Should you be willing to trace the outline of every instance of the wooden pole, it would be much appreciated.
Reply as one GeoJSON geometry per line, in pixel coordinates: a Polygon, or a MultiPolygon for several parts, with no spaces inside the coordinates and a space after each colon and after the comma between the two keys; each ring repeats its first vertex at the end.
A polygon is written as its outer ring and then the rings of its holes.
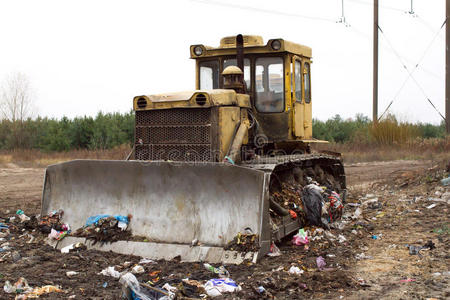
{"type": "Polygon", "coordinates": [[[373,35],[373,124],[377,123],[378,119],[378,0],[374,0],[374,12],[373,35]]]}
{"type": "Polygon", "coordinates": [[[449,136],[450,134],[450,51],[449,47],[450,41],[450,0],[446,0],[446,67],[445,90],[445,108],[446,128],[446,132],[449,136]]]}

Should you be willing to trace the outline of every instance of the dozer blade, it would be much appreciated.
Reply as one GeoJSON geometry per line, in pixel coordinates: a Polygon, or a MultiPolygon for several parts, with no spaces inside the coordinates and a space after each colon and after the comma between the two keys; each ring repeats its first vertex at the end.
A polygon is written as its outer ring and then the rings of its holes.
{"type": "MultiPolygon", "coordinates": [[[[270,244],[268,186],[269,174],[247,168],[219,163],[195,163],[122,161],[77,160],[49,166],[46,171],[41,214],[45,215],[54,210],[63,209],[63,222],[69,224],[73,231],[83,226],[88,217],[100,214],[123,215],[132,214],[130,227],[133,235],[144,236],[151,242],[129,242],[121,241],[102,246],[95,245],[100,250],[113,251],[125,254],[133,254],[155,259],[170,259],[179,255],[183,261],[202,261],[239,263],[245,254],[226,251],[222,248],[239,233],[249,229],[259,237],[260,250],[250,257],[254,260],[268,252],[270,244]],[[198,240],[198,246],[191,246],[193,240],[198,240]]],[[[79,238],[67,237],[59,244],[58,248],[78,240],[83,241],[79,238]]]]}

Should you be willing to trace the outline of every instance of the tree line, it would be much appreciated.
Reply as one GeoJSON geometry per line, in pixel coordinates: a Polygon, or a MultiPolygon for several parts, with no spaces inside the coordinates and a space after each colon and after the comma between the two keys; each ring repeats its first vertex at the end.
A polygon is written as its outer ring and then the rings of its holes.
{"type": "MultiPolygon", "coordinates": [[[[124,113],[99,113],[94,117],[87,116],[70,119],[66,117],[59,119],[38,117],[34,119],[30,118],[20,121],[15,121],[4,119],[0,122],[0,149],[6,150],[17,149],[38,149],[44,151],[65,151],[77,149],[110,149],[125,144],[133,145],[134,141],[134,111],[124,113]]],[[[440,138],[445,136],[445,129],[444,122],[440,125],[424,124],[414,124],[398,122],[392,115],[380,122],[375,128],[368,117],[358,114],[355,118],[345,119],[337,115],[326,121],[313,119],[313,136],[318,139],[339,143],[357,142],[362,143],[381,142],[386,143],[401,142],[413,138],[440,138]]]]}
{"type": "Polygon", "coordinates": [[[427,123],[417,123],[401,122],[393,115],[388,115],[375,125],[372,122],[368,117],[358,113],[355,118],[343,119],[340,115],[336,115],[326,121],[322,121],[315,119],[313,121],[313,136],[318,139],[326,140],[331,142],[342,143],[355,142],[368,144],[375,143],[388,144],[401,143],[418,138],[426,139],[433,138],[443,138],[446,136],[445,123],[443,120],[440,125],[435,125],[427,123]]]}
{"type": "Polygon", "coordinates": [[[39,149],[45,151],[66,151],[76,149],[110,149],[123,144],[132,144],[134,139],[134,112],[131,111],[127,113],[99,113],[94,117],[87,116],[70,119],[66,117],[59,119],[38,117],[34,119],[29,118],[22,121],[14,121],[3,119],[0,123],[0,149],[8,150],[15,149],[39,149]]]}
{"type": "MultiPolygon", "coordinates": [[[[38,149],[44,151],[65,151],[79,149],[109,149],[126,144],[132,145],[134,141],[134,112],[120,113],[99,113],[94,117],[78,117],[71,119],[64,117],[60,119],[41,117],[34,118],[34,99],[33,90],[27,76],[22,73],[12,73],[0,85],[0,150],[23,149],[38,149]]],[[[368,144],[373,143],[389,144],[402,143],[415,138],[441,138],[446,136],[444,121],[440,125],[400,122],[394,116],[390,115],[374,126],[368,117],[358,113],[354,118],[344,119],[338,114],[326,121],[313,119],[313,138],[339,143],[355,142],[368,144]]]]}

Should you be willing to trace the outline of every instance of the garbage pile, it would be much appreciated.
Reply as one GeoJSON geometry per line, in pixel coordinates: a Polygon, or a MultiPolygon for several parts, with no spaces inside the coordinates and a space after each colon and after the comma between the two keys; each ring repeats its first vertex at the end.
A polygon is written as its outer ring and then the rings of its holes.
{"type": "Polygon", "coordinates": [[[31,288],[25,278],[21,277],[17,281],[14,285],[9,282],[11,281],[6,280],[3,289],[5,293],[12,294],[12,293],[16,294],[15,300],[24,300],[34,298],[38,298],[42,295],[52,293],[59,293],[64,292],[58,286],[46,285],[41,287],[31,288]]]}
{"type": "Polygon", "coordinates": [[[38,225],[39,230],[43,233],[50,233],[52,229],[56,230],[57,231],[65,231],[69,228],[68,224],[64,224],[60,222],[64,213],[64,211],[60,209],[60,210],[51,212],[47,215],[41,217],[39,222],[38,225]]]}
{"type": "Polygon", "coordinates": [[[48,237],[51,239],[60,240],[70,233],[71,231],[69,224],[62,223],[61,221],[64,211],[60,209],[60,210],[50,212],[49,214],[41,217],[37,225],[38,229],[43,233],[48,233],[48,237]]]}
{"type": "Polygon", "coordinates": [[[299,218],[300,224],[320,226],[328,228],[328,224],[340,219],[342,217],[343,205],[340,195],[336,192],[332,190],[330,186],[322,186],[308,176],[307,180],[309,184],[303,187],[295,183],[282,182],[280,191],[273,192],[270,196],[270,201],[271,219],[273,223],[278,224],[282,221],[280,217],[290,215],[291,219],[299,218]]]}
{"type": "Polygon", "coordinates": [[[181,280],[173,279],[169,279],[159,283],[153,281],[143,282],[139,282],[132,272],[125,272],[120,273],[116,271],[114,273],[108,272],[101,273],[107,276],[112,276],[119,280],[123,287],[122,290],[124,298],[131,300],[139,299],[144,300],[163,300],[174,299],[196,298],[200,295],[204,299],[206,295],[212,298],[225,294],[238,292],[242,290],[241,286],[237,284],[234,280],[230,278],[230,273],[226,270],[224,266],[216,267],[206,263],[204,265],[205,269],[217,275],[220,278],[214,278],[207,280],[197,280],[186,278],[181,280]]]}
{"type": "Polygon", "coordinates": [[[201,282],[194,280],[190,280],[187,278],[180,281],[167,282],[163,284],[153,286],[149,283],[139,282],[137,278],[133,274],[128,272],[120,277],[119,281],[122,285],[122,292],[123,298],[130,300],[158,300],[181,299],[191,299],[198,296],[200,294],[205,294],[205,288],[201,282]]]}
{"type": "Polygon", "coordinates": [[[88,218],[84,227],[77,230],[73,234],[73,236],[80,237],[84,237],[88,240],[92,240],[95,245],[98,241],[102,244],[115,242],[121,240],[129,240],[132,236],[131,230],[127,230],[130,221],[132,217],[131,215],[126,216],[118,215],[113,216],[109,215],[97,215],[88,218]]]}
{"type": "Polygon", "coordinates": [[[260,249],[259,242],[258,244],[259,239],[257,234],[251,234],[239,233],[225,246],[225,250],[237,251],[240,252],[256,252],[260,249]]]}

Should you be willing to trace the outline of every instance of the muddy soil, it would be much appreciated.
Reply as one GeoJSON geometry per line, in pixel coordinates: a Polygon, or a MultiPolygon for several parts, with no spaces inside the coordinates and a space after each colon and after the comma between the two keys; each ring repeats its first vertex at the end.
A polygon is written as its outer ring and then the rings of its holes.
{"type": "MultiPolygon", "coordinates": [[[[278,257],[264,257],[258,264],[246,263],[236,266],[226,266],[231,278],[241,285],[242,292],[227,295],[223,298],[252,299],[270,298],[283,299],[316,298],[327,299],[422,299],[431,298],[444,299],[450,297],[450,218],[449,214],[450,188],[441,186],[438,180],[446,175],[443,164],[437,166],[429,161],[397,161],[392,162],[353,164],[346,167],[349,189],[348,203],[344,209],[345,220],[340,227],[321,233],[312,227],[308,229],[316,234],[308,248],[292,245],[288,239],[279,245],[282,255],[278,257]],[[406,244],[422,246],[430,239],[435,245],[436,249],[421,251],[422,256],[410,255],[406,244]],[[316,263],[317,256],[322,256],[326,262],[326,269],[319,270],[316,263]],[[303,272],[300,276],[288,273],[291,266],[299,267],[303,272]],[[262,285],[267,292],[261,294],[255,290],[262,285]],[[356,218],[355,211],[358,207],[363,213],[356,218]]],[[[26,277],[30,286],[57,285],[65,292],[41,295],[42,299],[66,299],[74,295],[74,299],[120,299],[121,287],[117,279],[98,274],[107,267],[114,265],[119,272],[129,270],[142,258],[90,250],[78,250],[65,255],[44,244],[45,236],[36,231],[25,230],[19,225],[10,227],[11,234],[0,241],[0,248],[6,241],[13,250],[0,252],[0,285],[8,280],[14,283],[21,277],[26,277]],[[77,275],[68,278],[66,271],[77,271],[77,275]]],[[[27,215],[39,214],[44,169],[21,168],[11,165],[0,169],[0,217],[14,216],[16,209],[23,209],[27,215]]],[[[178,261],[160,261],[154,264],[144,264],[145,272],[136,276],[142,282],[154,282],[156,286],[166,282],[176,286],[185,277],[203,282],[216,277],[199,263],[182,263],[178,261]]],[[[192,287],[185,292],[189,296],[197,298],[202,291],[192,287]]],[[[14,299],[15,295],[0,290],[0,299],[14,299]]]]}

